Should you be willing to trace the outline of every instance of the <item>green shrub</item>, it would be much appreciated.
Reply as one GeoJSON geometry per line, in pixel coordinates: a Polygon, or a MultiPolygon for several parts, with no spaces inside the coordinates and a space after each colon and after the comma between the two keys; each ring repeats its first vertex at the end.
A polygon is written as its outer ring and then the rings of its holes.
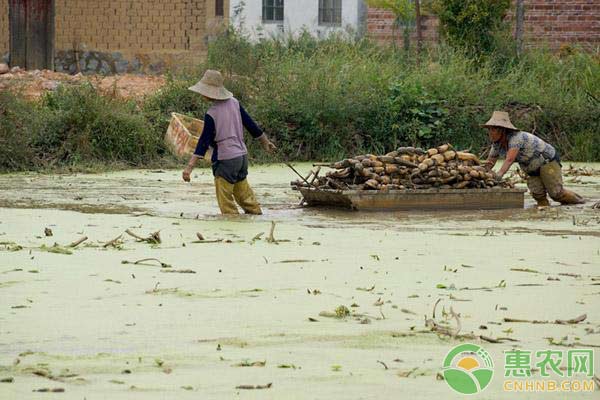
{"type": "Polygon", "coordinates": [[[445,124],[448,115],[448,111],[443,100],[438,100],[427,93],[419,82],[413,81],[404,82],[398,81],[392,85],[392,90],[390,105],[393,118],[395,122],[391,127],[394,134],[393,142],[395,147],[399,146],[400,142],[409,143],[414,146],[427,147],[439,141],[444,134],[445,124]]]}
{"type": "Polygon", "coordinates": [[[511,0],[433,0],[432,7],[439,19],[444,36],[452,46],[464,49],[473,55],[477,55],[489,53],[496,48],[495,32],[506,27],[504,18],[511,5],[511,0]]]}
{"type": "Polygon", "coordinates": [[[46,120],[43,128],[34,138],[34,147],[42,154],[53,154],[52,162],[60,164],[87,161],[122,162],[131,165],[141,165],[158,156],[161,145],[161,138],[154,134],[150,125],[139,111],[134,102],[100,95],[90,84],[74,87],[62,87],[48,94],[43,98],[41,106],[44,110],[46,120]]]}
{"type": "Polygon", "coordinates": [[[7,91],[0,91],[0,171],[14,171],[33,168],[35,165],[35,154],[31,146],[32,140],[40,128],[42,122],[39,117],[38,111],[34,105],[7,91]]]}
{"type": "Polygon", "coordinates": [[[7,92],[0,92],[0,169],[5,171],[53,167],[118,163],[123,165],[138,166],[148,165],[157,160],[163,152],[162,135],[153,130],[151,125],[142,115],[134,102],[100,95],[89,83],[81,86],[69,87],[61,87],[55,92],[48,93],[39,101],[28,101],[7,92]]]}

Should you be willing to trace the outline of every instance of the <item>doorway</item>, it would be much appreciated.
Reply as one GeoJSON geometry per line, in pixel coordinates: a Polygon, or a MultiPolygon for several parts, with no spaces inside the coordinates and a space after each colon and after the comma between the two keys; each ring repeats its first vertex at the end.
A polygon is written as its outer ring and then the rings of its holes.
{"type": "Polygon", "coordinates": [[[54,65],[54,0],[9,0],[10,59],[11,66],[18,66],[29,70],[38,69],[53,69],[54,65]]]}

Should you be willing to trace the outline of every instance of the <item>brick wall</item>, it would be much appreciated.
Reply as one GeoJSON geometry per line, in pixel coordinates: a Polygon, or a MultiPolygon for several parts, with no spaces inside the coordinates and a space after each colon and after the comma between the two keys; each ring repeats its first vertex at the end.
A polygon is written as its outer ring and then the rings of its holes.
{"type": "MultiPolygon", "coordinates": [[[[394,14],[388,11],[370,7],[368,10],[367,25],[368,36],[379,42],[391,42],[395,39],[398,44],[402,45],[403,41],[403,37],[401,28],[395,32],[395,37],[393,32],[394,14]]],[[[421,28],[423,40],[428,43],[436,43],[439,39],[439,22],[437,18],[429,16],[422,16],[421,21],[421,28]]],[[[416,31],[411,34],[411,41],[416,41],[416,31]]]]}
{"type": "Polygon", "coordinates": [[[8,53],[9,49],[9,31],[8,8],[8,0],[0,0],[0,63],[4,55],[8,53]]]}
{"type": "Polygon", "coordinates": [[[55,0],[55,24],[56,28],[55,47],[59,49],[69,49],[76,45],[84,44],[89,48],[101,51],[119,50],[124,51],[147,51],[199,50],[203,48],[201,39],[204,32],[205,12],[205,1],[201,0],[186,1],[182,0],[172,0],[167,2],[160,0],[101,0],[97,1],[81,0],[55,0]]]}
{"type": "MultiPolygon", "coordinates": [[[[224,2],[225,17],[215,17],[215,0],[55,0],[55,35],[54,39],[55,59],[55,68],[60,71],[77,72],[100,72],[104,73],[133,71],[160,72],[180,64],[193,64],[205,57],[209,37],[217,33],[224,19],[228,17],[229,1],[224,2]]],[[[8,13],[8,0],[0,0],[0,57],[9,50],[8,13]]]]}
{"type": "Polygon", "coordinates": [[[525,38],[528,45],[537,45],[543,43],[547,43],[554,49],[566,44],[579,44],[585,46],[596,47],[600,46],[600,0],[572,0],[564,1],[542,0],[525,0],[525,38]]]}
{"type": "MultiPolygon", "coordinates": [[[[600,45],[600,0],[524,0],[525,6],[525,43],[529,46],[539,46],[548,44],[552,48],[557,49],[564,45],[573,44],[596,48],[600,45]]],[[[392,12],[370,8],[368,15],[368,35],[379,42],[388,42],[392,40],[392,25],[394,18],[392,12]]],[[[433,17],[424,17],[422,24],[424,40],[429,43],[438,41],[438,21],[433,17]]],[[[513,19],[513,14],[509,14],[509,18],[513,19]]]]}
{"type": "Polygon", "coordinates": [[[105,72],[109,67],[112,72],[140,71],[147,72],[162,72],[169,69],[196,64],[205,58],[208,40],[222,29],[224,20],[228,18],[229,10],[229,0],[224,1],[224,17],[215,16],[215,0],[101,0],[94,2],[87,0],[56,0],[55,22],[56,28],[55,47],[58,55],[56,69],[72,72],[76,69],[92,72],[105,72]],[[75,54],[81,63],[81,56],[90,58],[77,68],[77,60],[72,59],[75,54]]]}

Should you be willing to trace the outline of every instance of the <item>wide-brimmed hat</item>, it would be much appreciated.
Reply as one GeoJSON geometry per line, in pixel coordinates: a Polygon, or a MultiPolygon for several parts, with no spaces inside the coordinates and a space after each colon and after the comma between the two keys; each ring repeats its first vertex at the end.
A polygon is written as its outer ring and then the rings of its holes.
{"type": "Polygon", "coordinates": [[[495,127],[500,127],[508,129],[514,131],[519,131],[519,129],[514,126],[510,120],[509,114],[507,112],[499,111],[494,111],[492,116],[490,120],[481,126],[486,128],[495,127]]]}
{"type": "Polygon", "coordinates": [[[214,100],[225,100],[233,97],[233,94],[224,87],[224,80],[220,72],[215,70],[207,70],[201,80],[193,86],[188,89],[192,91],[214,100]]]}

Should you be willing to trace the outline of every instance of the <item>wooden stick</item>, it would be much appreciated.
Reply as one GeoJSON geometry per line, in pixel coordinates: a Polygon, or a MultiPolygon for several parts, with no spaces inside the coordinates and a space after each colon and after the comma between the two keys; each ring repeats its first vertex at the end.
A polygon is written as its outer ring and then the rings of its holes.
{"type": "Polygon", "coordinates": [[[313,173],[313,177],[310,182],[311,185],[313,185],[315,180],[317,179],[319,174],[321,170],[321,166],[317,166],[319,167],[313,173]]]}
{"type": "Polygon", "coordinates": [[[141,264],[148,261],[155,261],[162,265],[164,264],[159,260],[155,258],[144,258],[146,259],[141,259],[134,262],[133,264],[141,264]]]}
{"type": "Polygon", "coordinates": [[[385,370],[388,370],[389,369],[387,365],[382,361],[377,360],[377,363],[379,363],[384,366],[385,370]]]}
{"type": "Polygon", "coordinates": [[[153,261],[154,261],[158,263],[163,268],[169,268],[173,267],[169,264],[164,263],[160,260],[155,258],[144,258],[146,259],[141,259],[134,262],[131,262],[126,260],[122,261],[122,264],[144,265],[153,265],[146,262],[153,261]]]}
{"type": "Polygon", "coordinates": [[[252,241],[260,240],[261,238],[264,234],[264,232],[261,232],[259,233],[252,238],[252,241]]]}
{"type": "Polygon", "coordinates": [[[576,324],[585,321],[588,315],[584,314],[573,319],[565,320],[560,320],[558,319],[554,321],[544,320],[531,320],[523,319],[509,318],[507,317],[503,318],[503,322],[508,323],[520,323],[543,324],[552,324],[567,325],[576,324]]]}
{"type": "Polygon", "coordinates": [[[125,232],[131,236],[137,239],[137,240],[153,244],[161,244],[160,231],[153,232],[149,237],[145,238],[144,238],[134,233],[128,229],[125,232]]]}
{"type": "MultiPolygon", "coordinates": [[[[314,183],[314,182],[318,177],[319,174],[321,170],[321,166],[317,166],[319,167],[314,171],[311,171],[312,175],[313,175],[311,180],[310,181],[310,187],[315,186],[314,183]]],[[[304,206],[307,202],[305,198],[303,197],[299,204],[299,206],[304,206]]]]}
{"type": "Polygon", "coordinates": [[[265,385],[242,385],[236,386],[236,389],[245,390],[254,390],[269,389],[272,387],[272,383],[269,383],[265,385]]]}
{"type": "Polygon", "coordinates": [[[269,235],[266,240],[267,240],[268,243],[272,243],[276,242],[276,239],[274,237],[274,232],[276,224],[274,221],[271,221],[271,226],[269,235]]]}
{"type": "Polygon", "coordinates": [[[496,343],[494,344],[503,343],[504,341],[517,342],[519,341],[516,339],[506,337],[502,337],[494,338],[481,335],[480,338],[482,340],[491,343],[496,343]]]}
{"type": "Polygon", "coordinates": [[[309,174],[306,176],[304,180],[307,181],[309,180],[314,172],[313,170],[310,170],[309,174]]]}
{"type": "Polygon", "coordinates": [[[122,235],[121,233],[121,235],[103,245],[104,248],[106,248],[110,246],[115,246],[120,239],[121,241],[122,235]]]}
{"type": "Polygon", "coordinates": [[[342,191],[345,189],[342,186],[333,180],[329,178],[327,178],[327,181],[329,185],[338,190],[342,191]]]}
{"type": "Polygon", "coordinates": [[[456,331],[453,336],[456,337],[457,337],[460,332],[462,328],[460,319],[458,314],[454,312],[453,308],[451,306],[450,308],[450,315],[455,318],[457,322],[457,326],[456,331]]]}
{"type": "Polygon", "coordinates": [[[435,303],[433,307],[432,316],[433,319],[435,319],[436,310],[437,306],[442,299],[440,297],[435,303]]]}
{"type": "Polygon", "coordinates": [[[284,164],[287,166],[295,172],[308,186],[314,187],[314,185],[311,185],[305,178],[305,177],[300,174],[291,164],[287,163],[284,164]]]}
{"type": "Polygon", "coordinates": [[[141,241],[145,241],[146,239],[132,232],[131,230],[127,229],[125,232],[129,235],[141,241]]]}
{"type": "Polygon", "coordinates": [[[87,240],[88,240],[88,237],[86,235],[78,240],[68,245],[69,248],[74,248],[76,247],[87,240]]]}

